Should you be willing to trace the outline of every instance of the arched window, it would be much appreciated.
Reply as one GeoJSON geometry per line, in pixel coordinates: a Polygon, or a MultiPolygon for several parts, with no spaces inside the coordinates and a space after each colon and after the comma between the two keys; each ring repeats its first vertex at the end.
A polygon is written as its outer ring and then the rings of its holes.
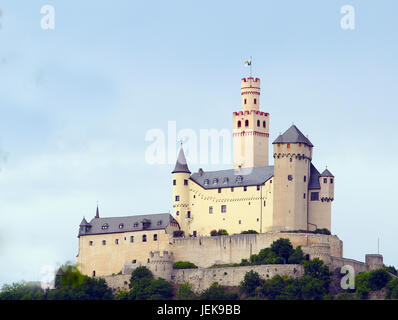
{"type": "Polygon", "coordinates": [[[237,124],[239,129],[241,126],[241,121],[237,121],[239,122],[237,124]]]}
{"type": "Polygon", "coordinates": [[[260,127],[260,120],[257,120],[257,126],[260,127]]]}
{"type": "Polygon", "coordinates": [[[263,128],[266,128],[266,121],[263,121],[263,128]]]}
{"type": "Polygon", "coordinates": [[[245,120],[245,127],[248,127],[249,125],[249,120],[245,120]]]}

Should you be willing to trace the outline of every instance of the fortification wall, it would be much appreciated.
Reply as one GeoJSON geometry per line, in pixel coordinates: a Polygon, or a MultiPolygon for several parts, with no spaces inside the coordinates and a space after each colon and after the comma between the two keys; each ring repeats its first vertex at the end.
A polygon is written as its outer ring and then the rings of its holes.
{"type": "Polygon", "coordinates": [[[335,270],[336,268],[340,269],[342,267],[346,265],[351,265],[354,269],[355,273],[360,273],[360,272],[368,270],[366,263],[361,262],[356,260],[339,257],[333,257],[332,255],[331,260],[331,271],[335,270]]]}
{"type": "MultiPolygon", "coordinates": [[[[199,293],[209,288],[212,283],[217,282],[222,285],[229,286],[238,286],[244,278],[245,274],[251,270],[258,272],[261,277],[265,279],[269,279],[276,275],[286,275],[292,277],[300,277],[305,273],[302,265],[290,264],[292,265],[266,265],[248,266],[236,267],[214,268],[183,269],[179,270],[173,270],[171,273],[171,280],[173,283],[180,284],[186,282],[191,283],[195,292],[199,293]]],[[[129,283],[131,274],[106,276],[103,277],[109,287],[111,287],[114,292],[121,290],[129,290],[129,283]]]]}
{"type": "Polygon", "coordinates": [[[342,257],[343,253],[343,246],[342,242],[337,236],[333,235],[310,234],[304,233],[291,233],[270,232],[262,234],[249,234],[225,236],[190,238],[173,238],[169,249],[174,253],[174,261],[190,261],[200,267],[209,267],[215,264],[222,264],[237,263],[244,259],[248,259],[252,254],[256,254],[262,249],[270,246],[272,242],[281,238],[285,238],[289,239],[294,247],[301,246],[306,253],[312,254],[310,247],[313,245],[326,244],[330,245],[330,255],[338,257],[342,257]],[[305,251],[304,247],[309,247],[305,251]]]}
{"type": "Polygon", "coordinates": [[[221,285],[230,286],[238,286],[244,278],[245,274],[251,270],[258,272],[263,279],[269,279],[276,275],[286,275],[292,277],[301,277],[304,273],[303,265],[266,265],[248,266],[236,267],[214,268],[206,268],[190,269],[174,270],[172,274],[172,282],[179,284],[186,282],[191,283],[195,292],[199,293],[209,288],[212,283],[217,282],[221,285]]]}

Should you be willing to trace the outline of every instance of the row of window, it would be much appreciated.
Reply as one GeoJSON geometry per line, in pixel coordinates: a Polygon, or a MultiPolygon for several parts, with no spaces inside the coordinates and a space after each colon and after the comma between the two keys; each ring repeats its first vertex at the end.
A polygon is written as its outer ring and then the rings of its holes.
{"type": "MultiPolygon", "coordinates": [[[[256,103],[257,105],[257,100],[255,97],[253,101],[255,105],[256,103]]],[[[244,104],[247,104],[247,100],[245,97],[244,102],[244,104]]]]}
{"type": "MultiPolygon", "coordinates": [[[[141,237],[142,242],[147,242],[147,235],[142,235],[142,239],[141,237]]],[[[153,241],[157,241],[158,240],[158,236],[159,235],[155,234],[153,236],[153,241]]],[[[134,243],[135,238],[133,237],[135,236],[130,236],[130,243],[134,243]]],[[[106,245],[107,244],[106,240],[102,240],[102,245],[106,245]]],[[[119,245],[119,239],[115,239],[115,244],[119,245]]],[[[93,246],[94,242],[93,241],[89,241],[89,245],[92,246],[93,246]]],[[[125,238],[124,238],[125,240],[127,239],[125,238]]]]}
{"type": "MultiPolygon", "coordinates": [[[[187,186],[188,184],[188,180],[186,179],[184,179],[184,185],[187,186]]],[[[175,179],[174,181],[173,179],[173,185],[176,185],[177,184],[175,179]]]]}
{"type": "MultiPolygon", "coordinates": [[[[102,231],[103,230],[107,230],[109,228],[109,224],[107,223],[106,223],[101,226],[102,231]]],[[[120,228],[118,229],[123,229],[125,225],[122,223],[120,223],[118,227],[120,228]]],[[[137,222],[133,224],[133,227],[136,228],[139,226],[139,223],[137,222]]],[[[162,225],[162,220],[160,220],[156,222],[158,226],[162,225]]]]}
{"type": "MultiPolygon", "coordinates": [[[[237,127],[240,128],[241,128],[242,124],[240,120],[237,123],[237,127]]],[[[249,125],[249,120],[245,120],[245,127],[248,127],[249,125]]],[[[261,124],[260,120],[257,120],[257,127],[260,127],[261,125],[261,124]]],[[[263,128],[266,128],[266,121],[263,121],[263,128]]]]}

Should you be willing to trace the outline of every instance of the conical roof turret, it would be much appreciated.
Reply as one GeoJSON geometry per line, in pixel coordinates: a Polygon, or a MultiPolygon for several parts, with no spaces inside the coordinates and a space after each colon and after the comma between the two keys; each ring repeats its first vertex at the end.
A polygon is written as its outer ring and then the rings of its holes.
{"type": "Polygon", "coordinates": [[[174,170],[173,169],[172,173],[191,173],[188,167],[185,155],[182,147],[181,146],[179,153],[174,170]]]}

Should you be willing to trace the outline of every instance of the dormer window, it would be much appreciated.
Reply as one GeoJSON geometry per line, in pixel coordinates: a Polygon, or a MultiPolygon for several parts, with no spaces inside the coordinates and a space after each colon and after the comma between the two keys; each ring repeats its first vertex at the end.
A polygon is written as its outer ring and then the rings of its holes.
{"type": "Polygon", "coordinates": [[[204,180],[204,185],[208,185],[209,184],[209,180],[207,179],[204,180]]]}
{"type": "Polygon", "coordinates": [[[122,223],[120,224],[119,225],[119,229],[123,229],[124,228],[124,224],[122,223]]]}
{"type": "Polygon", "coordinates": [[[162,220],[159,220],[158,222],[157,220],[157,224],[158,226],[162,225],[162,220]]]}
{"type": "Polygon", "coordinates": [[[223,184],[227,184],[229,180],[226,176],[223,180],[223,184]]]}
{"type": "Polygon", "coordinates": [[[101,230],[106,230],[110,227],[109,226],[106,222],[105,224],[103,224],[101,228],[103,229],[101,230]]]}
{"type": "Polygon", "coordinates": [[[135,222],[133,226],[136,228],[137,228],[139,224],[138,223],[137,221],[136,224],[135,222]]]}
{"type": "Polygon", "coordinates": [[[218,184],[218,179],[216,178],[213,179],[213,184],[218,184]]]}
{"type": "Polygon", "coordinates": [[[241,183],[243,181],[243,177],[239,175],[238,177],[237,175],[236,182],[241,183]]]}

